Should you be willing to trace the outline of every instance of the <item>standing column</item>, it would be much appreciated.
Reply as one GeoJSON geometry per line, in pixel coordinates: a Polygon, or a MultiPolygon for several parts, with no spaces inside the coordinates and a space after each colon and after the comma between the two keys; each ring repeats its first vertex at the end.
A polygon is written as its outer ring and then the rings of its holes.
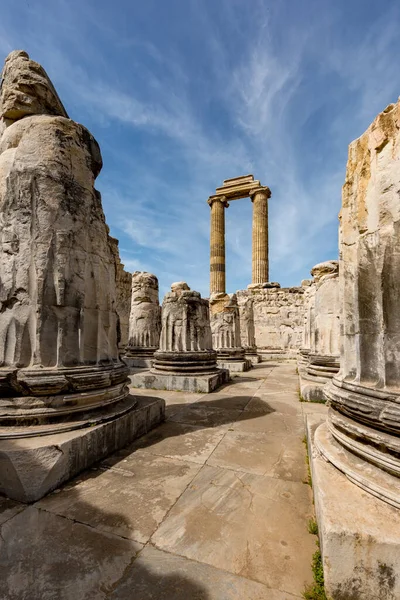
{"type": "Polygon", "coordinates": [[[249,193],[253,204],[252,242],[252,284],[259,284],[267,282],[269,277],[268,260],[268,200],[271,195],[269,187],[261,187],[249,193]]]}
{"type": "Polygon", "coordinates": [[[229,205],[224,196],[211,196],[208,200],[211,210],[210,256],[210,294],[217,293],[226,293],[225,270],[225,210],[229,205]]]}

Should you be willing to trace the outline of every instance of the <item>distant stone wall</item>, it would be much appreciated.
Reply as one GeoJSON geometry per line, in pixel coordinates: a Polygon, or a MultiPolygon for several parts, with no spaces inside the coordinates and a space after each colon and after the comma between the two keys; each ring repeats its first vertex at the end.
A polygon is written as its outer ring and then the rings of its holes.
{"type": "Polygon", "coordinates": [[[302,344],[304,320],[304,287],[293,287],[291,288],[275,288],[244,290],[237,292],[239,306],[241,311],[241,318],[245,317],[243,312],[248,298],[253,298],[255,337],[257,351],[286,351],[295,354],[302,344]]]}

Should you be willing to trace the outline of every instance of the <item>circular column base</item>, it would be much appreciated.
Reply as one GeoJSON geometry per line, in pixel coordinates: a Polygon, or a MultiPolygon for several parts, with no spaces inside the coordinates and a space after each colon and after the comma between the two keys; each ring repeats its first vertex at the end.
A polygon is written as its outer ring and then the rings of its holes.
{"type": "Polygon", "coordinates": [[[217,356],[216,352],[212,350],[208,350],[192,352],[168,352],[159,350],[155,352],[153,366],[150,372],[159,373],[170,373],[190,375],[202,374],[206,375],[215,373],[219,370],[216,362],[217,356]]]}
{"type": "Polygon", "coordinates": [[[64,422],[69,419],[77,419],[76,414],[97,410],[125,399],[129,392],[127,386],[128,369],[125,364],[118,362],[110,365],[83,366],[68,368],[45,369],[41,368],[19,369],[0,368],[0,427],[39,424],[54,423],[58,420],[64,422]]]}
{"type": "Polygon", "coordinates": [[[139,347],[131,347],[127,346],[124,354],[127,358],[148,359],[152,359],[154,354],[158,349],[158,347],[145,347],[147,348],[139,347]]]}
{"type": "Polygon", "coordinates": [[[351,451],[339,441],[337,435],[334,434],[330,424],[324,423],[318,427],[315,433],[314,441],[317,449],[325,459],[346,475],[349,480],[367,492],[373,495],[383,501],[397,508],[400,508],[400,490],[399,479],[391,474],[365,459],[365,450],[361,450],[363,457],[358,454],[359,448],[357,442],[351,444],[352,448],[351,451]]]}
{"type": "Polygon", "coordinates": [[[245,360],[245,349],[241,347],[237,347],[233,348],[220,348],[216,349],[217,356],[217,360],[223,361],[236,362],[234,361],[240,362],[245,360]]]}
{"type": "Polygon", "coordinates": [[[308,363],[306,369],[306,375],[318,378],[322,381],[328,381],[339,372],[340,366],[339,357],[330,355],[324,355],[312,354],[311,351],[308,355],[308,363]]]}

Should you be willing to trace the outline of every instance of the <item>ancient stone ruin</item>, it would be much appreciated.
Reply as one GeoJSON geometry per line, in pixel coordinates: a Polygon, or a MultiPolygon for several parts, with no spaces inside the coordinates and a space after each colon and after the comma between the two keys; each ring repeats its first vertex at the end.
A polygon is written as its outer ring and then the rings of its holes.
{"type": "Polygon", "coordinates": [[[268,200],[271,195],[269,188],[262,186],[258,180],[254,180],[254,175],[249,175],[225,180],[222,186],[217,188],[215,194],[208,199],[211,211],[210,258],[210,294],[218,293],[226,294],[225,262],[225,208],[229,208],[229,201],[250,197],[253,204],[252,243],[252,284],[258,286],[268,282],[269,269],[268,254],[268,200]]]}
{"type": "Polygon", "coordinates": [[[98,144],[87,129],[69,118],[44,69],[22,51],[14,51],[7,57],[2,74],[1,96],[0,183],[1,252],[0,271],[0,462],[3,474],[0,483],[0,490],[10,496],[24,501],[36,499],[81,469],[125,444],[135,435],[135,427],[128,423],[137,401],[128,394],[127,366],[119,359],[116,302],[116,263],[101,204],[100,194],[93,185],[103,165],[98,144]],[[9,440],[24,440],[21,448],[9,440]],[[77,431],[75,438],[65,432],[77,431]],[[114,422],[112,430],[106,424],[114,422]]]}
{"type": "Polygon", "coordinates": [[[212,339],[213,348],[216,350],[218,363],[220,367],[228,369],[233,372],[236,371],[247,371],[251,366],[251,361],[245,357],[245,351],[241,344],[240,320],[239,311],[236,294],[214,294],[209,298],[212,339]]]}
{"type": "Polygon", "coordinates": [[[228,371],[217,367],[216,353],[212,348],[212,341],[208,301],[202,298],[198,292],[190,290],[186,282],[178,282],[171,285],[171,292],[167,293],[164,299],[162,307],[162,326],[160,340],[160,348],[155,352],[153,367],[149,372],[135,374],[132,378],[133,386],[160,389],[211,392],[230,378],[228,371]]]}
{"type": "Polygon", "coordinates": [[[131,297],[132,277],[131,273],[125,271],[124,266],[121,261],[118,248],[119,243],[117,239],[109,236],[109,241],[113,252],[116,272],[116,301],[117,323],[117,335],[118,345],[121,354],[125,349],[125,348],[128,343],[129,321],[131,306],[131,297]]]}
{"type": "Polygon", "coordinates": [[[315,433],[315,446],[313,466],[317,514],[322,532],[326,590],[335,598],[341,594],[353,598],[352,590],[357,589],[360,598],[396,598],[400,596],[399,560],[400,548],[398,533],[392,534],[398,514],[392,507],[400,508],[400,322],[398,307],[400,295],[399,218],[400,104],[399,100],[379,115],[363,135],[350,145],[340,218],[340,268],[339,273],[341,328],[340,371],[335,374],[324,390],[330,405],[327,422],[319,426],[315,433]],[[341,501],[331,502],[337,480],[325,461],[329,462],[348,477],[341,479],[341,501]],[[335,530],[328,524],[336,520],[335,530]],[[367,493],[359,494],[356,485],[367,493]],[[318,459],[319,452],[325,460],[318,459]],[[343,485],[348,480],[353,484],[343,485]]]}
{"type": "Polygon", "coordinates": [[[338,261],[333,260],[317,264],[311,271],[314,281],[307,293],[307,304],[305,308],[304,341],[309,347],[304,346],[301,356],[307,360],[301,369],[301,374],[300,392],[304,400],[319,401],[324,400],[323,387],[339,370],[339,317],[339,270],[338,261]]]}
{"type": "Polygon", "coordinates": [[[254,305],[254,300],[252,296],[249,296],[245,293],[238,292],[236,295],[239,311],[241,345],[244,349],[245,353],[245,358],[253,364],[257,364],[261,361],[261,357],[258,355],[255,337],[254,305]]]}
{"type": "Polygon", "coordinates": [[[159,289],[158,280],[156,276],[150,273],[137,271],[132,274],[131,305],[129,323],[129,338],[124,357],[125,362],[131,367],[151,367],[153,362],[153,357],[155,352],[159,347],[161,327],[161,308],[159,304],[159,289]]]}
{"type": "MultiPolygon", "coordinates": [[[[53,494],[28,510],[37,515],[35,544],[48,530],[43,520],[70,519],[63,512],[73,511],[74,534],[83,536],[84,557],[99,520],[111,541],[107,555],[121,568],[121,579],[139,564],[135,563],[138,548],[159,561],[163,550],[180,571],[187,560],[216,570],[209,557],[219,561],[219,572],[232,576],[225,589],[244,584],[242,597],[251,589],[281,596],[282,570],[298,578],[297,561],[301,563],[306,521],[312,513],[302,442],[305,426],[326,594],[333,600],[395,600],[400,597],[400,100],[380,113],[367,131],[350,145],[340,214],[339,260],[322,261],[311,269],[312,280],[303,280],[299,287],[281,288],[279,282],[269,282],[268,201],[272,193],[251,175],[225,180],[208,201],[211,210],[210,299],[204,299],[183,281],[172,284],[160,307],[158,277],[148,272],[126,273],[118,252],[118,240],[111,238],[95,183],[103,164],[99,146],[87,128],[71,120],[44,69],[23,51],[13,51],[5,61],[0,90],[0,492],[17,512],[0,523],[0,549],[11,564],[22,565],[20,557],[14,561],[14,540],[23,540],[21,528],[3,553],[3,525],[25,509],[18,502],[34,503],[78,473],[119,450],[86,476],[82,474],[61,508],[53,494]],[[250,197],[253,203],[252,280],[246,289],[227,294],[225,281],[225,210],[231,201],[250,197]],[[102,504],[93,517],[93,504],[98,488],[97,469],[108,477],[104,503],[119,506],[108,515],[102,504]],[[273,563],[278,548],[284,558],[277,580],[264,565],[273,563]],[[169,402],[168,422],[129,448],[128,444],[165,420],[165,399],[169,402]],[[201,396],[228,386],[200,401],[201,396]],[[126,564],[113,549],[126,555],[126,564]],[[144,480],[142,496],[136,490],[144,480]]],[[[165,577],[157,575],[154,585],[164,586],[165,577]]],[[[287,584],[289,597],[300,596],[287,584]]]]}

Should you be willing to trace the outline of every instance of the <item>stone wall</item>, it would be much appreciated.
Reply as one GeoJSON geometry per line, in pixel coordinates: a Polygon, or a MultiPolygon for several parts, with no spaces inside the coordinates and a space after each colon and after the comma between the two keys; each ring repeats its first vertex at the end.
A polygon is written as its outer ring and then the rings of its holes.
{"type": "MultiPolygon", "coordinates": [[[[281,288],[275,287],[274,288],[243,290],[237,292],[241,314],[241,318],[245,318],[244,311],[246,298],[253,297],[253,302],[255,337],[257,351],[282,351],[295,354],[302,344],[304,316],[304,287],[281,288]]],[[[245,328],[243,328],[243,336],[245,333],[245,328]]],[[[244,338],[241,345],[245,344],[244,338]]]]}

